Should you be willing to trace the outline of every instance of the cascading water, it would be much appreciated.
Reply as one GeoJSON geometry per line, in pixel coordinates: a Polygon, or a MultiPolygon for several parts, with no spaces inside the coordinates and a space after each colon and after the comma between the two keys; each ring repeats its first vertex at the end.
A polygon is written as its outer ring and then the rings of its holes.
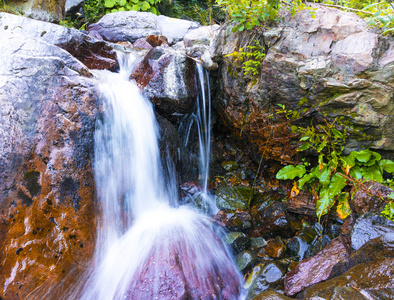
{"type": "MultiPolygon", "coordinates": [[[[98,230],[96,264],[83,288],[82,294],[77,297],[82,299],[238,299],[240,287],[239,278],[229,254],[221,241],[212,229],[210,219],[187,207],[176,207],[176,188],[165,186],[159,157],[158,140],[158,130],[151,103],[141,95],[136,85],[127,80],[133,66],[130,57],[123,56],[120,60],[121,70],[118,74],[102,71],[97,72],[104,103],[104,116],[102,121],[98,123],[95,138],[95,168],[98,197],[102,206],[102,222],[98,230]]],[[[206,179],[208,175],[209,154],[203,153],[206,163],[203,171],[206,179]]],[[[209,134],[202,138],[203,143],[209,142],[209,134]]],[[[202,120],[207,124],[209,116],[205,115],[202,120]]],[[[166,180],[171,183],[176,180],[166,180]]]]}

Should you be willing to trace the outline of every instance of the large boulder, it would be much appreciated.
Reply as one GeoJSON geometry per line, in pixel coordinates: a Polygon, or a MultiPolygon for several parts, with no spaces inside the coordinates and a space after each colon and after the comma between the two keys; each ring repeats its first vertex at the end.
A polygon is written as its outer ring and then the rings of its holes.
{"type": "MultiPolygon", "coordinates": [[[[66,51],[40,38],[36,38],[29,33],[23,34],[9,34],[4,32],[5,23],[2,23],[0,34],[1,38],[0,89],[0,225],[0,294],[7,299],[44,299],[43,295],[35,296],[35,292],[51,290],[51,297],[60,298],[57,292],[63,291],[64,286],[59,289],[49,289],[55,283],[74,284],[79,273],[83,271],[94,250],[94,240],[96,224],[95,187],[92,164],[95,122],[98,111],[98,95],[95,89],[95,82],[89,69],[66,51]]],[[[1,14],[1,22],[9,15],[1,14]]]]}
{"type": "Polygon", "coordinates": [[[182,40],[185,35],[191,30],[201,26],[196,22],[171,18],[164,16],[157,16],[154,14],[146,12],[126,11],[119,12],[113,13],[106,15],[96,23],[89,26],[88,30],[91,35],[102,38],[108,41],[116,42],[120,41],[125,42],[127,41],[132,43],[140,38],[144,38],[149,35],[162,35],[167,37],[169,43],[173,44],[182,40]]]}
{"type": "Polygon", "coordinates": [[[116,54],[112,46],[102,40],[98,40],[75,29],[69,28],[54,24],[48,23],[6,13],[0,13],[0,36],[7,35],[17,36],[15,35],[26,36],[33,38],[37,38],[53,45],[55,45],[67,51],[82,62],[89,68],[94,69],[112,69],[117,67],[116,54]]]}
{"type": "Polygon", "coordinates": [[[224,27],[216,39],[216,60],[222,58],[221,71],[221,87],[222,93],[218,98],[216,104],[217,111],[224,123],[253,146],[255,152],[270,158],[284,162],[292,161],[296,155],[298,135],[292,132],[291,125],[310,125],[311,121],[319,122],[319,116],[327,116],[339,119],[345,117],[344,124],[352,128],[352,137],[347,145],[347,151],[366,146],[380,150],[394,150],[394,138],[392,130],[394,124],[392,99],[393,95],[393,84],[394,42],[392,38],[378,35],[369,29],[366,22],[352,13],[313,4],[315,18],[311,18],[311,10],[304,10],[292,17],[285,13],[282,19],[272,26],[261,31],[232,34],[229,27],[224,27]],[[256,81],[247,80],[242,74],[242,64],[234,53],[244,46],[253,43],[253,39],[260,40],[266,54],[256,81]],[[293,119],[285,114],[277,114],[278,108],[277,104],[283,104],[287,110],[292,110],[301,113],[293,119]]]}

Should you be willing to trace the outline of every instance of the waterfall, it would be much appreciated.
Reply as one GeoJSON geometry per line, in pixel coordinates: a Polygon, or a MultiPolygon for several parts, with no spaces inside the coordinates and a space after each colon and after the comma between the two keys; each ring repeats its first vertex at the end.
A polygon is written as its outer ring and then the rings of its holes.
{"type": "MultiPolygon", "coordinates": [[[[230,255],[222,242],[214,232],[210,219],[185,206],[176,207],[173,190],[177,188],[164,183],[176,180],[165,180],[160,162],[158,143],[158,126],[154,116],[152,104],[141,95],[137,86],[128,80],[133,64],[133,57],[123,55],[120,59],[120,72],[96,71],[103,102],[103,117],[97,124],[95,139],[95,173],[98,197],[102,210],[102,218],[98,231],[96,250],[96,262],[83,289],[80,299],[137,299],[238,299],[240,282],[230,255]]],[[[202,151],[204,186],[206,192],[209,163],[209,114],[203,113],[200,126],[207,131],[200,141],[207,149],[202,151]]]]}

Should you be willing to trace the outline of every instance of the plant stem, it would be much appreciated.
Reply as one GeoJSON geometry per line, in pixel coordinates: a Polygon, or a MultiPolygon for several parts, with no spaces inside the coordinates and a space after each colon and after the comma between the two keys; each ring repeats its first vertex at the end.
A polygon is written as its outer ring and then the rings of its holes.
{"type": "Polygon", "coordinates": [[[323,6],[336,8],[341,9],[347,10],[355,12],[363,13],[365,14],[374,15],[373,13],[369,12],[356,9],[352,8],[350,8],[338,5],[326,4],[319,4],[323,6]]]}

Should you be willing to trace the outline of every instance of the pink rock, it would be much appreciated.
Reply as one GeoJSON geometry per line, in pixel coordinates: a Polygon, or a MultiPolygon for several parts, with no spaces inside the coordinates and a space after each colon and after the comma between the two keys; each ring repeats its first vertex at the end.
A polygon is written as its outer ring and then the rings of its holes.
{"type": "Polygon", "coordinates": [[[328,278],[333,267],[336,264],[342,260],[348,258],[350,253],[350,249],[348,241],[343,237],[338,237],[330,242],[323,250],[319,251],[316,255],[302,261],[291,271],[286,275],[285,282],[285,290],[287,295],[291,296],[303,290],[303,289],[316,283],[322,282],[328,278]]]}

